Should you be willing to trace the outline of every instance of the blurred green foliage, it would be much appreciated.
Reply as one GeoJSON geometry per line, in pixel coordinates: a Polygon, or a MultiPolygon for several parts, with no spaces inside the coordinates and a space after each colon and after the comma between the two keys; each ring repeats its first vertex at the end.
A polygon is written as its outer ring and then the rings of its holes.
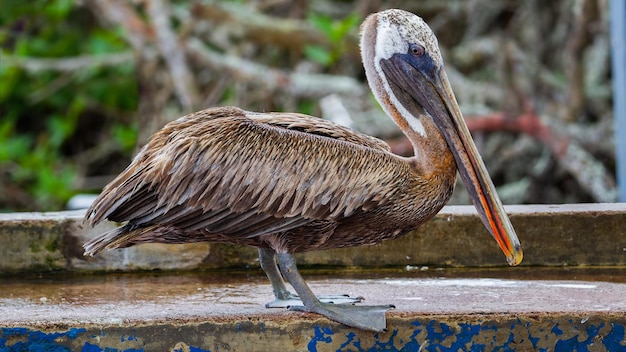
{"type": "Polygon", "coordinates": [[[29,69],[18,63],[24,59],[58,59],[124,52],[130,50],[117,32],[102,29],[91,13],[72,0],[47,0],[25,1],[2,1],[0,16],[0,173],[0,211],[33,210],[60,210],[74,191],[79,160],[103,139],[116,142],[121,150],[130,151],[134,148],[137,132],[131,121],[120,120],[119,116],[129,115],[136,110],[138,98],[133,63],[111,66],[89,66],[75,70],[29,69]]]}
{"type": "Polygon", "coordinates": [[[307,19],[315,28],[325,35],[331,45],[330,49],[324,46],[318,45],[309,45],[305,47],[305,54],[307,58],[325,67],[333,66],[342,56],[345,50],[345,37],[359,25],[362,19],[357,14],[352,14],[342,19],[336,19],[326,15],[312,14],[307,19]]]}
{"type": "MultiPolygon", "coordinates": [[[[135,147],[138,133],[135,119],[139,98],[136,69],[130,59],[127,64],[99,65],[96,61],[116,53],[130,53],[131,49],[120,30],[111,30],[100,24],[89,7],[73,0],[0,0],[0,150],[0,211],[43,211],[63,209],[68,199],[76,192],[85,191],[85,177],[110,174],[128,159],[135,147]],[[99,59],[76,68],[60,68],[49,60],[67,63],[68,59],[91,59],[99,59]]],[[[339,19],[321,14],[310,14],[306,19],[327,38],[329,45],[306,46],[305,57],[327,69],[335,67],[346,51],[345,37],[354,34],[360,20],[358,14],[339,19]]],[[[298,102],[298,111],[314,114],[316,104],[306,99],[298,102]]],[[[232,89],[226,88],[220,102],[229,102],[232,89]]]]}

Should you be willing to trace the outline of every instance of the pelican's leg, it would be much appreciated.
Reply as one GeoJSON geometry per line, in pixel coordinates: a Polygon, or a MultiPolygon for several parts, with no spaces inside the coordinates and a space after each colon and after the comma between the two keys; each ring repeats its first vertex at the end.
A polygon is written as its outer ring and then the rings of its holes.
{"type": "MultiPolygon", "coordinates": [[[[263,269],[271,283],[276,300],[266,303],[266,308],[286,308],[294,306],[301,306],[302,302],[299,297],[288,290],[276,262],[276,253],[272,250],[259,248],[259,255],[261,267],[263,269]]],[[[327,303],[353,303],[360,302],[363,298],[361,297],[351,298],[347,295],[339,294],[337,295],[327,295],[319,296],[318,299],[327,303]]]]}
{"type": "Polygon", "coordinates": [[[261,268],[263,269],[271,283],[275,297],[274,301],[266,303],[266,308],[285,308],[291,305],[301,302],[297,295],[292,294],[287,288],[285,284],[282,276],[276,264],[275,252],[270,249],[258,248],[261,268]]]}
{"type": "Polygon", "coordinates": [[[312,312],[320,314],[330,319],[352,327],[379,332],[386,330],[386,321],[385,312],[390,309],[395,307],[391,305],[377,306],[357,306],[350,304],[339,304],[323,303],[315,296],[298,271],[295,259],[291,254],[285,253],[277,253],[279,267],[283,275],[296,291],[304,306],[291,306],[290,309],[294,310],[312,312]]]}

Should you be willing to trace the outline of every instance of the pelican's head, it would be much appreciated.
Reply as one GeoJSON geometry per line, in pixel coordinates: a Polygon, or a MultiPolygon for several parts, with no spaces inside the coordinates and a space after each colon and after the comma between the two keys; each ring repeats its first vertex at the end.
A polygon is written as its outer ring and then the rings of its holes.
{"type": "Polygon", "coordinates": [[[418,139],[427,140],[437,137],[429,134],[440,133],[454,157],[461,177],[472,198],[482,220],[507,257],[508,264],[517,265],[522,261],[521,246],[473,141],[466,125],[444,69],[444,65],[436,37],[423,19],[409,12],[393,9],[369,15],[361,27],[361,51],[367,78],[374,95],[388,114],[412,140],[418,139]]]}
{"type": "Polygon", "coordinates": [[[428,89],[424,89],[424,85],[429,83],[433,84],[441,74],[445,75],[443,60],[439,48],[437,38],[423,19],[407,11],[392,9],[370,15],[362,24],[361,51],[367,77],[372,90],[384,109],[406,133],[406,127],[426,138],[426,132],[420,118],[429,116],[422,105],[429,102],[428,97],[424,97],[418,105],[408,96],[409,92],[403,85],[417,84],[421,86],[412,91],[419,94],[428,93],[428,89]]]}
{"type": "Polygon", "coordinates": [[[412,13],[396,9],[392,9],[374,14],[368,17],[362,26],[362,44],[361,48],[364,59],[367,63],[372,63],[377,71],[381,70],[380,64],[381,60],[388,60],[395,56],[401,57],[409,64],[419,66],[422,71],[434,74],[442,70],[443,66],[443,60],[440,52],[437,38],[430,28],[423,19],[412,13]]]}

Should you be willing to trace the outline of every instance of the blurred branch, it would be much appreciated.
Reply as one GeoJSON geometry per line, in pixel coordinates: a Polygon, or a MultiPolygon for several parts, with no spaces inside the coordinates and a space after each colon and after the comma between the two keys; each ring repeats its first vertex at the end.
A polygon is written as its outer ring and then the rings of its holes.
{"type": "Polygon", "coordinates": [[[617,191],[615,181],[612,175],[601,162],[583,148],[575,141],[569,138],[563,131],[567,131],[566,126],[551,127],[543,123],[539,117],[530,109],[515,118],[511,118],[502,112],[480,117],[470,117],[466,120],[469,130],[474,131],[492,132],[497,131],[508,131],[527,134],[539,140],[550,149],[561,167],[569,172],[578,182],[580,186],[584,189],[598,202],[615,202],[617,195],[617,191]]]}
{"type": "Polygon", "coordinates": [[[575,1],[572,9],[573,21],[565,45],[565,49],[563,55],[565,72],[568,83],[567,88],[568,104],[566,105],[564,119],[571,122],[579,119],[585,104],[585,84],[584,80],[585,76],[583,58],[582,54],[589,43],[591,38],[589,31],[589,26],[592,18],[596,17],[595,10],[594,1],[590,0],[575,1]]]}
{"type": "Polygon", "coordinates": [[[132,6],[130,2],[122,1],[94,0],[85,0],[85,3],[91,10],[106,26],[114,28],[119,27],[123,28],[124,39],[132,46],[135,56],[137,77],[140,95],[137,117],[137,121],[141,127],[137,144],[137,149],[141,148],[147,141],[150,135],[163,126],[168,120],[164,115],[163,111],[171,90],[166,79],[164,79],[159,68],[159,57],[151,46],[155,39],[155,35],[153,30],[132,6]]]}
{"type": "Polygon", "coordinates": [[[156,34],[157,44],[170,72],[174,88],[177,96],[185,112],[191,112],[194,107],[198,105],[199,99],[194,78],[186,62],[185,53],[179,44],[179,40],[172,30],[169,19],[170,19],[169,8],[164,4],[163,0],[151,0],[146,3],[147,12],[149,16],[156,34]]]}
{"type": "Polygon", "coordinates": [[[83,55],[74,57],[62,58],[42,58],[26,57],[10,55],[3,55],[4,64],[8,66],[18,67],[32,73],[36,73],[42,71],[58,71],[64,73],[53,80],[47,85],[38,90],[31,92],[28,98],[30,103],[34,104],[44,100],[71,82],[73,78],[73,73],[82,69],[111,66],[116,66],[134,62],[134,58],[132,53],[126,52],[124,53],[103,54],[95,55],[83,55]]]}
{"type": "Polygon", "coordinates": [[[206,1],[201,3],[196,2],[190,10],[193,17],[200,19],[209,20],[218,25],[227,25],[236,28],[240,35],[249,38],[258,44],[267,44],[297,48],[312,44],[326,44],[327,40],[322,34],[305,21],[295,19],[281,18],[266,15],[253,9],[250,5],[239,4],[235,2],[213,1],[206,1]]]}
{"type": "MultiPolygon", "coordinates": [[[[560,166],[576,179],[577,183],[597,202],[615,202],[617,197],[617,189],[615,180],[611,172],[597,159],[577,142],[570,137],[569,127],[555,122],[551,126],[546,124],[530,109],[518,116],[512,117],[505,113],[499,112],[481,116],[467,116],[466,121],[468,128],[473,132],[500,132],[505,131],[528,135],[542,142],[551,152],[560,166]]],[[[388,140],[393,153],[408,156],[413,154],[412,146],[406,138],[388,140]]],[[[590,132],[588,126],[586,130],[588,133],[599,134],[606,130],[603,125],[599,124],[596,131],[590,132]]],[[[608,136],[604,140],[611,140],[608,136]]],[[[610,150],[610,146],[605,147],[610,150]]]]}
{"type": "Polygon", "coordinates": [[[29,94],[28,100],[31,104],[35,104],[40,102],[51,96],[56,92],[66,86],[71,82],[73,78],[73,74],[69,72],[65,72],[57,77],[48,84],[44,86],[40,89],[34,91],[29,94]]]}
{"type": "Polygon", "coordinates": [[[141,51],[147,40],[150,40],[153,36],[152,30],[130,5],[130,3],[122,1],[94,0],[84,0],[86,5],[91,9],[93,14],[97,17],[109,27],[114,27],[119,26],[123,28],[125,36],[124,37],[129,43],[137,54],[141,51]]]}
{"type": "Polygon", "coordinates": [[[43,58],[25,57],[3,54],[3,60],[5,65],[19,67],[29,72],[50,71],[57,71],[68,72],[80,70],[80,69],[107,66],[113,66],[133,62],[133,54],[128,52],[120,53],[93,55],[83,55],[74,57],[62,58],[43,58]]]}
{"type": "Polygon", "coordinates": [[[191,38],[184,45],[190,57],[199,62],[218,71],[225,70],[236,76],[240,80],[249,81],[264,85],[271,90],[278,90],[287,92],[291,95],[305,97],[319,97],[334,93],[353,95],[363,94],[366,92],[364,84],[351,77],[334,75],[301,73],[297,72],[287,72],[260,64],[235,56],[219,53],[208,48],[199,39],[191,38]]]}

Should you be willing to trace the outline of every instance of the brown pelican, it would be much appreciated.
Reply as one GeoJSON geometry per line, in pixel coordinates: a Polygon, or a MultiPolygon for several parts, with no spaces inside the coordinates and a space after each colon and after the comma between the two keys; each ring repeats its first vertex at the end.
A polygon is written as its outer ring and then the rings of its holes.
{"type": "MultiPolygon", "coordinates": [[[[352,304],[331,304],[345,301],[341,296],[317,298],[299,274],[293,254],[299,252],[372,244],[401,236],[434,216],[448,200],[453,190],[457,167],[482,220],[505,254],[510,265],[518,265],[522,259],[521,247],[467,128],[447,78],[435,35],[419,16],[400,10],[387,10],[367,17],[361,28],[361,50],[368,82],[378,101],[414,145],[415,155],[409,159],[392,154],[384,142],[322,119],[295,113],[254,113],[231,107],[207,109],[181,117],[157,132],[123,172],[106,187],[87,212],[86,217],[94,225],[106,219],[127,224],[91,240],[84,245],[86,255],[93,255],[105,249],[121,248],[149,242],[184,243],[204,241],[242,244],[259,247],[261,265],[271,282],[276,299],[269,307],[288,305],[291,309],[318,313],[345,325],[376,331],[385,330],[385,312],[393,306],[360,306],[352,304]],[[291,284],[298,296],[288,291],[283,279],[291,284]]],[[[359,302],[359,298],[345,299],[350,303],[359,302]]]]}

